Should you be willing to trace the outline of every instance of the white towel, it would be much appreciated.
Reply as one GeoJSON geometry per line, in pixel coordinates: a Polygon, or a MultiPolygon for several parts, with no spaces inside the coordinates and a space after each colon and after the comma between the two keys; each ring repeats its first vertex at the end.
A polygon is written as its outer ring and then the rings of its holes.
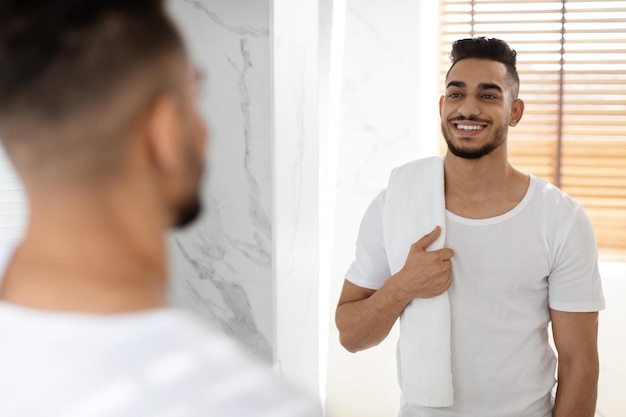
{"type": "MultiPolygon", "coordinates": [[[[400,318],[400,338],[397,351],[398,359],[398,374],[403,398],[408,403],[426,407],[445,407],[453,405],[453,394],[450,339],[450,306],[447,292],[436,297],[425,299],[414,299],[406,308],[400,318]]],[[[443,157],[438,156],[418,160],[392,170],[386,194],[383,215],[384,241],[391,273],[395,274],[403,267],[411,245],[430,232],[437,226],[441,226],[441,235],[427,250],[442,249],[445,239],[445,203],[443,157]]]]}

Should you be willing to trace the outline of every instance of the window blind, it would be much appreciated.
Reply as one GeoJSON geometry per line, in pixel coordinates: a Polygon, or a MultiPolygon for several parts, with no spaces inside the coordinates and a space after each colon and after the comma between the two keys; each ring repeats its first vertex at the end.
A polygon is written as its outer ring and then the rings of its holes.
{"type": "Polygon", "coordinates": [[[578,0],[556,1],[529,0],[525,1],[489,0],[440,0],[440,28],[441,78],[450,66],[448,56],[453,40],[477,36],[497,37],[506,41],[518,52],[518,69],[521,81],[520,96],[526,103],[525,115],[518,126],[509,130],[509,156],[512,163],[520,169],[551,181],[583,204],[593,224],[602,256],[626,260],[626,0],[586,1],[578,0]]]}
{"type": "Polygon", "coordinates": [[[9,247],[23,235],[26,225],[28,208],[27,199],[18,176],[6,154],[4,148],[0,145],[0,251],[2,251],[7,247],[9,247]]]}

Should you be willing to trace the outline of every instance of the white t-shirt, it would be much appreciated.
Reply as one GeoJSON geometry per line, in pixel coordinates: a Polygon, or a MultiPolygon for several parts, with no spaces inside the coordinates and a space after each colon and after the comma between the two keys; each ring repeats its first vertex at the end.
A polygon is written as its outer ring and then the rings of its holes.
{"type": "MultiPolygon", "coordinates": [[[[455,251],[452,261],[452,284],[449,290],[452,322],[451,332],[452,366],[455,395],[453,407],[425,408],[402,404],[400,417],[471,417],[551,417],[551,392],[555,383],[556,357],[549,344],[548,327],[550,319],[550,308],[562,311],[577,312],[599,311],[605,306],[598,269],[596,241],[591,225],[582,207],[559,189],[531,175],[529,189],[521,202],[509,212],[493,218],[476,220],[461,217],[450,212],[446,213],[446,246],[455,251]]],[[[385,194],[384,190],[372,202],[363,219],[357,243],[356,258],[345,276],[351,283],[370,289],[378,289],[391,277],[383,240],[382,217],[385,194]]]]}
{"type": "Polygon", "coordinates": [[[206,325],[187,313],[170,308],[130,314],[108,315],[95,315],[45,312],[0,302],[0,416],[15,417],[205,417],[209,416],[317,417],[322,415],[319,403],[295,390],[280,380],[268,369],[245,355],[237,345],[218,332],[210,331],[206,325]]]}

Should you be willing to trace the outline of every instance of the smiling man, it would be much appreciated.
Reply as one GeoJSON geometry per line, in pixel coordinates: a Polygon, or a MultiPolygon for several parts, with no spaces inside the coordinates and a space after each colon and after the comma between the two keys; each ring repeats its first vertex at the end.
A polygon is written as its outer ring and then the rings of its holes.
{"type": "Polygon", "coordinates": [[[440,100],[441,129],[449,150],[444,157],[421,159],[394,170],[387,188],[374,199],[363,218],[357,244],[356,258],[348,271],[335,316],[342,344],[353,353],[379,344],[400,317],[398,371],[402,393],[400,417],[444,417],[457,416],[594,417],[598,374],[597,335],[598,311],[604,308],[594,232],[582,207],[559,189],[536,177],[516,170],[507,159],[507,130],[517,125],[523,116],[524,102],[518,97],[519,79],[516,68],[516,52],[499,39],[474,38],[455,41],[451,55],[452,64],[445,81],[445,93],[440,100]],[[551,323],[558,360],[548,341],[551,323]]]}

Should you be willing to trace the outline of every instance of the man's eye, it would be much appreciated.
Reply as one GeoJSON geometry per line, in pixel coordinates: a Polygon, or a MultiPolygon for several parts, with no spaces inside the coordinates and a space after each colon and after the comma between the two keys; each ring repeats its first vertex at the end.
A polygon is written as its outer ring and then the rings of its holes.
{"type": "Polygon", "coordinates": [[[450,98],[457,98],[461,97],[461,94],[460,93],[452,92],[454,93],[449,93],[448,96],[450,98]]]}
{"type": "Polygon", "coordinates": [[[482,97],[486,99],[495,99],[498,97],[492,94],[484,94],[482,97]]]}

